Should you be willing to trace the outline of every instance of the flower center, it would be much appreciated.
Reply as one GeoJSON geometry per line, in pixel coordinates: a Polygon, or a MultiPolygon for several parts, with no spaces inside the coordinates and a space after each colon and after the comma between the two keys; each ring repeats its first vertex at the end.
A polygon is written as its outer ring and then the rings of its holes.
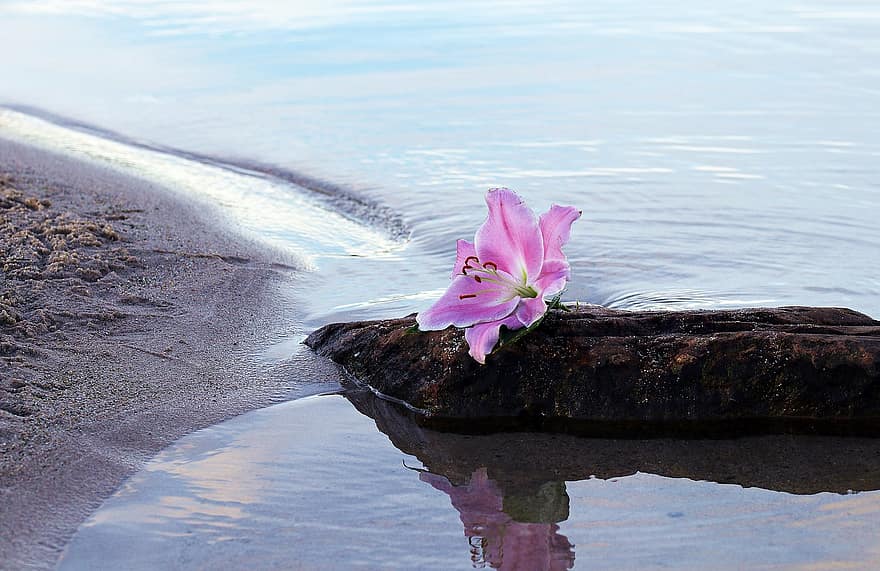
{"type": "MultiPolygon", "coordinates": [[[[512,276],[499,274],[497,264],[491,261],[481,262],[477,256],[471,256],[465,259],[462,270],[462,274],[473,279],[478,283],[488,282],[497,284],[502,286],[509,290],[513,295],[523,298],[536,298],[538,294],[537,290],[532,286],[527,283],[527,276],[523,273],[523,278],[521,282],[516,281],[512,276]]],[[[464,299],[477,297],[478,293],[459,295],[460,299],[464,299]]]]}

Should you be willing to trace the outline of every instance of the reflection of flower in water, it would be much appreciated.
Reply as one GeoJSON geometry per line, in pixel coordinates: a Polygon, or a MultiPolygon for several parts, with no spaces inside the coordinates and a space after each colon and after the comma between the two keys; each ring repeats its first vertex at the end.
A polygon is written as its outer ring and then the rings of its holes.
{"type": "Polygon", "coordinates": [[[498,485],[488,477],[486,468],[479,468],[474,472],[466,485],[454,486],[445,477],[425,472],[420,473],[420,479],[450,496],[452,504],[458,511],[471,547],[471,555],[474,567],[481,568],[487,567],[510,571],[563,571],[571,568],[574,563],[573,546],[564,535],[559,534],[559,526],[554,523],[527,523],[516,521],[503,510],[504,495],[498,485]]]}

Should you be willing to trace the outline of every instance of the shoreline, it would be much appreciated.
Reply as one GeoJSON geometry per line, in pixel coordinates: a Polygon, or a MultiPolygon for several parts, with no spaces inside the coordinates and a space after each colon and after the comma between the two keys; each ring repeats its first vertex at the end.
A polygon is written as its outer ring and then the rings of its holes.
{"type": "Polygon", "coordinates": [[[293,308],[283,286],[296,276],[284,256],[239,238],[213,224],[210,211],[160,186],[71,158],[0,138],[0,268],[0,486],[0,568],[52,568],[79,524],[130,475],[156,453],[182,435],[279,400],[289,393],[289,375],[262,370],[254,357],[254,349],[293,332],[293,308]]]}

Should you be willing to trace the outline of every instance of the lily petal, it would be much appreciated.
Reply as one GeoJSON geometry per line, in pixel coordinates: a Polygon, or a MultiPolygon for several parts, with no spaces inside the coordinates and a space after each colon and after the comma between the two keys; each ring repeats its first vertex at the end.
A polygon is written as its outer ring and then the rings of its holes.
{"type": "Polygon", "coordinates": [[[549,260],[545,260],[541,273],[535,284],[541,296],[546,297],[554,296],[564,289],[570,275],[570,267],[567,261],[563,259],[553,259],[549,260]]]}
{"type": "Polygon", "coordinates": [[[462,274],[467,259],[471,257],[477,257],[476,251],[474,244],[465,240],[459,239],[457,242],[457,247],[456,260],[451,277],[462,274]]]}
{"type": "Polygon", "coordinates": [[[547,212],[541,215],[539,223],[543,239],[544,253],[544,260],[559,259],[565,260],[565,256],[562,251],[562,247],[567,243],[570,237],[570,230],[573,222],[580,218],[582,213],[576,207],[553,205],[547,212]]]}
{"type": "Polygon", "coordinates": [[[547,312],[547,305],[543,298],[540,296],[536,298],[522,299],[517,307],[514,315],[523,326],[528,327],[532,325],[542,317],[547,312]]]}
{"type": "Polygon", "coordinates": [[[485,223],[476,231],[474,244],[481,263],[493,263],[513,276],[517,280],[525,283],[529,277],[533,278],[539,275],[543,259],[544,248],[542,234],[534,213],[517,194],[507,188],[498,188],[489,190],[486,200],[490,213],[485,223]]]}
{"type": "Polygon", "coordinates": [[[421,331],[441,330],[451,325],[459,327],[468,327],[477,323],[493,321],[509,316],[516,308],[519,298],[511,295],[509,289],[485,282],[479,283],[470,277],[461,275],[454,278],[448,289],[431,307],[417,315],[416,319],[421,331]]]}
{"type": "Polygon", "coordinates": [[[469,346],[469,353],[475,360],[481,364],[485,364],[486,355],[492,351],[497,343],[500,336],[500,327],[503,325],[509,329],[514,330],[522,328],[521,322],[514,314],[506,318],[495,321],[483,323],[479,323],[465,330],[465,338],[469,346]]]}

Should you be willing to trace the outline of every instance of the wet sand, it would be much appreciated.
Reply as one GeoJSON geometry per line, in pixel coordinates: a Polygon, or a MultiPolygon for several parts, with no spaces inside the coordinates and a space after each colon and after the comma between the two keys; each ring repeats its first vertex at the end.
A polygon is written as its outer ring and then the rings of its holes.
{"type": "Polygon", "coordinates": [[[289,328],[293,307],[283,293],[285,284],[296,276],[289,259],[235,237],[212,222],[212,213],[167,190],[105,169],[0,139],[0,431],[0,569],[51,568],[76,528],[124,479],[159,450],[183,434],[276,400],[284,394],[285,371],[269,371],[255,363],[254,351],[289,328]]]}

